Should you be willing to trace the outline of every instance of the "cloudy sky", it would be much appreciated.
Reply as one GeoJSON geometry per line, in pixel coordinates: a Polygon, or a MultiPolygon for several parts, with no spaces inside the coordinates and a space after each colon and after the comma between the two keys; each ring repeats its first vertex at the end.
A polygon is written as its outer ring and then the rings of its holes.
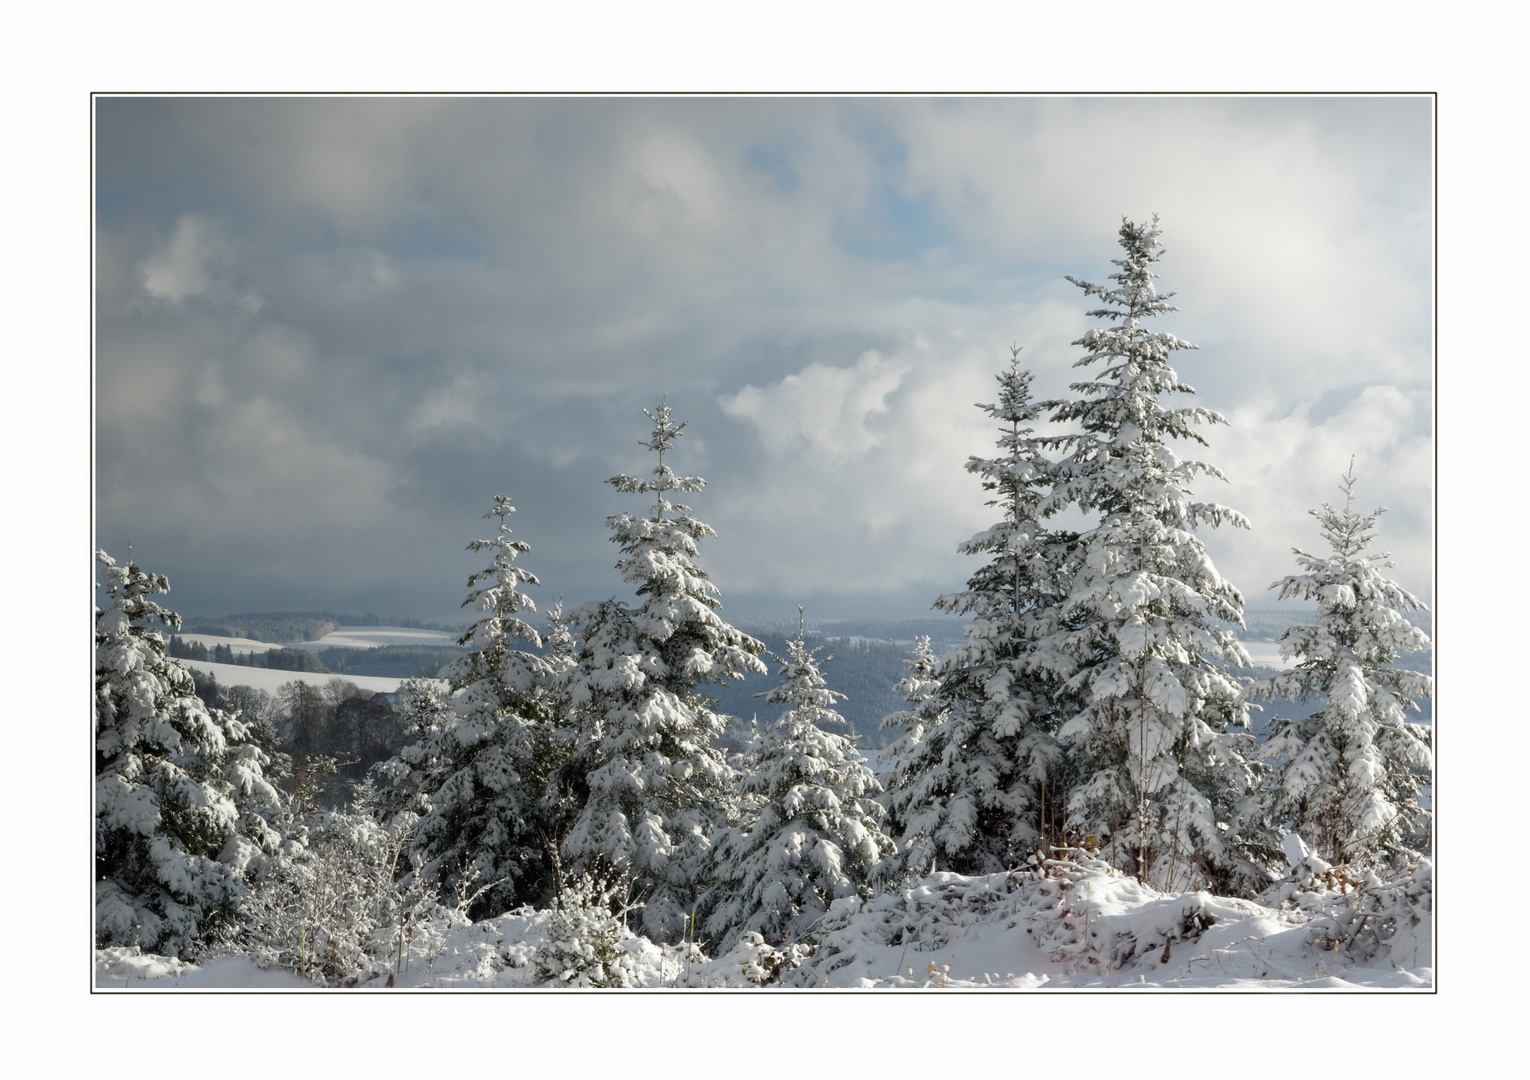
{"type": "Polygon", "coordinates": [[[994,432],[972,403],[993,400],[994,374],[1019,343],[1042,395],[1065,394],[1088,304],[1064,274],[1104,281],[1121,218],[1160,215],[1166,249],[1160,284],[1182,309],[1160,324],[1201,347],[1176,359],[1202,404],[1229,418],[1197,455],[1229,475],[1197,492],[1245,512],[1253,529],[1206,534],[1219,569],[1257,606],[1269,605],[1268,584],[1294,569],[1290,548],[1321,543],[1307,509],[1339,498],[1338,481],[1353,455],[1362,510],[1387,505],[1379,536],[1403,585],[1432,600],[1433,202],[1429,98],[1013,98],[489,99],[97,99],[96,109],[96,529],[98,545],[171,577],[171,605],[186,614],[325,609],[452,617],[479,558],[464,551],[496,492],[512,495],[542,602],[623,595],[604,518],[646,504],[602,482],[616,473],[648,470],[643,410],[664,396],[688,426],[671,464],[709,480],[690,505],[720,534],[702,552],[730,612],[782,616],[804,601],[819,616],[918,615],[975,569],[955,546],[993,518],[965,458],[992,450],[994,432]]]}

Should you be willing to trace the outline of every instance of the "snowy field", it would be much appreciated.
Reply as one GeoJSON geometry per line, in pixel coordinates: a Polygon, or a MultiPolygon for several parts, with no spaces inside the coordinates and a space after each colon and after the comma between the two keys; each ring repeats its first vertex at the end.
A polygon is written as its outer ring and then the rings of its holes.
{"type": "Polygon", "coordinates": [[[346,648],[365,649],[394,645],[425,646],[456,646],[458,635],[452,632],[389,626],[342,626],[322,638],[312,641],[277,644],[250,639],[195,633],[177,635],[186,641],[204,644],[210,648],[215,645],[228,645],[236,654],[260,653],[279,648],[319,651],[330,648],[346,648]]]}
{"type": "MultiPolygon", "coordinates": [[[[390,626],[342,626],[316,641],[277,644],[250,639],[198,633],[179,635],[184,641],[201,643],[209,648],[218,645],[228,645],[235,654],[259,654],[275,649],[288,649],[315,652],[330,648],[367,649],[392,645],[427,646],[455,646],[458,635],[452,632],[390,626]]],[[[370,692],[394,693],[402,679],[393,677],[309,673],[222,664],[182,658],[181,663],[186,667],[214,675],[221,686],[243,685],[271,692],[288,682],[299,681],[321,686],[333,678],[343,678],[370,692]]]]}
{"type": "Polygon", "coordinates": [[[215,646],[228,646],[235,655],[262,654],[270,650],[282,648],[281,645],[245,638],[199,633],[173,634],[188,643],[199,643],[211,649],[215,646]]]}
{"type": "Polygon", "coordinates": [[[182,666],[206,674],[214,675],[220,686],[242,685],[274,693],[280,686],[292,682],[304,682],[320,687],[332,679],[340,678],[352,683],[369,692],[395,693],[402,679],[398,678],[327,673],[323,674],[218,663],[187,659],[178,659],[182,666]]]}
{"type": "Polygon", "coordinates": [[[341,626],[319,640],[290,643],[285,648],[318,651],[330,648],[345,648],[366,649],[385,646],[456,646],[459,635],[453,632],[390,626],[341,626]]]}
{"type": "MultiPolygon", "coordinates": [[[[817,927],[815,950],[768,987],[943,991],[1022,990],[1433,990],[1432,920],[1427,901],[1395,920],[1384,944],[1364,935],[1368,916],[1344,921],[1352,906],[1333,894],[1275,908],[1201,893],[1159,894],[1091,859],[1055,868],[1052,876],[1001,874],[971,878],[943,872],[864,902],[839,900],[817,927]]],[[[395,988],[528,989],[542,986],[534,974],[537,951],[546,938],[549,913],[523,909],[445,932],[425,953],[414,952],[400,970],[358,979],[357,988],[381,988],[392,973],[395,988]]],[[[223,957],[199,967],[123,948],[96,952],[95,985],[99,990],[288,989],[311,986],[292,972],[260,969],[246,957],[223,957]]],[[[768,945],[744,943],[719,958],[685,957],[684,948],[626,934],[623,944],[641,987],[754,991],[773,957],[768,945]]]]}

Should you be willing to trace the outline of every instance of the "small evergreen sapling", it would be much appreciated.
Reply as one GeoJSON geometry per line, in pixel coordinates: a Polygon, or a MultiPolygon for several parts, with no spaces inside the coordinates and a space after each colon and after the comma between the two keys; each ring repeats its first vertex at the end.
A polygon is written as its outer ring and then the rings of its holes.
{"type": "Polygon", "coordinates": [[[622,944],[625,936],[621,922],[611,911],[612,890],[603,888],[587,873],[561,890],[560,898],[549,919],[546,941],[536,950],[535,976],[554,988],[622,988],[640,985],[634,961],[622,944]]]}
{"type": "Polygon", "coordinates": [[[1206,888],[1248,895],[1264,884],[1279,855],[1273,836],[1260,822],[1255,753],[1241,686],[1225,669],[1251,663],[1230,626],[1241,626],[1243,598],[1216,570],[1196,530],[1200,525],[1248,527],[1244,516],[1223,506],[1193,500],[1191,485],[1198,474],[1227,479],[1207,463],[1181,460],[1171,444],[1181,439],[1206,444],[1196,427],[1226,421],[1206,408],[1166,408],[1160,399],[1169,394],[1194,394],[1168,362],[1173,352],[1195,347],[1169,333],[1150,331],[1144,321],[1175,310],[1153,284],[1162,250],[1156,218],[1150,226],[1123,221],[1113,289],[1069,278],[1105,305],[1088,315],[1108,321],[1074,343],[1088,350],[1074,367],[1100,366],[1096,378],[1071,385],[1077,398],[1044,403],[1054,422],[1077,424],[1081,431],[1044,440],[1064,450],[1045,515],[1073,505],[1099,522],[1080,534],[1061,626],[1048,645],[1067,657],[1065,693],[1074,712],[1059,731],[1074,777],[1068,794],[1068,825],[1079,835],[1098,835],[1117,864],[1161,889],[1206,888]]]}
{"type": "Polygon", "coordinates": [[[826,729],[846,722],[832,707],[843,695],[829,690],[799,625],[799,637],[787,643],[788,657],[777,659],[781,683],[766,694],[766,700],[791,707],[762,733],[739,789],[759,800],[757,816],[745,826],[726,831],[718,842],[719,880],[706,929],[728,950],[744,933],[755,932],[774,942],[803,931],[826,912],[836,898],[869,895],[872,872],[896,847],[879,826],[885,809],[873,799],[882,787],[855,747],[855,739],[826,729]]]}
{"type": "Polygon", "coordinates": [[[534,767],[535,811],[531,822],[543,851],[557,898],[561,896],[565,878],[563,844],[579,813],[583,779],[572,765],[579,740],[569,696],[568,674],[575,665],[577,646],[561,598],[552,605],[546,618],[547,632],[543,639],[546,680],[540,692],[541,721],[532,733],[534,767]]]}
{"type": "Polygon", "coordinates": [[[1432,767],[1431,728],[1405,719],[1433,689],[1429,676],[1393,666],[1402,654],[1428,650],[1430,639],[1401,613],[1407,610],[1426,610],[1423,604],[1382,572],[1392,565],[1385,552],[1370,551],[1380,510],[1366,516],[1355,513],[1353,464],[1341,482],[1346,504],[1341,511],[1326,503],[1313,513],[1332,552],[1324,557],[1294,548],[1302,572],[1273,583],[1280,596],[1317,602],[1317,625],[1291,627],[1282,635],[1281,655],[1295,667],[1254,687],[1254,696],[1302,701],[1326,696],[1323,709],[1303,719],[1277,718],[1271,723],[1262,754],[1273,771],[1271,814],[1276,821],[1287,822],[1324,861],[1359,872],[1382,860],[1414,865],[1419,850],[1427,850],[1431,814],[1420,805],[1421,787],[1429,782],[1432,767]]]}
{"type": "Polygon", "coordinates": [[[656,496],[650,515],[616,514],[606,521],[623,554],[616,566],[643,602],[636,609],[615,599],[581,606],[568,616],[579,632],[575,663],[562,678],[579,739],[567,772],[581,810],[563,845],[567,864],[577,872],[630,877],[643,902],[643,921],[652,936],[679,934],[708,882],[712,830],[728,822],[734,773],[715,741],[727,724],[697,687],[765,671],[757,656],[764,646],[718,616],[719,591],[695,562],[699,540],[716,534],[684,505],[670,502],[670,493],[700,491],[705,480],[676,475],[664,459],[684,429],[663,402],[648,415],[654,426],[645,446],[658,456],[652,480],[623,475],[608,480],[618,491],[656,496]]]}
{"type": "Polygon", "coordinates": [[[170,589],[165,576],[147,574],[131,561],[121,567],[102,550],[96,557],[106,579],[108,604],[95,618],[95,934],[97,946],[134,945],[175,958],[195,950],[209,934],[233,920],[251,879],[264,872],[281,848],[281,838],[268,822],[280,799],[263,775],[264,754],[247,739],[246,725],[201,702],[188,671],[166,654],[164,636],[150,621],[179,630],[180,618],[150,598],[170,589]]]}

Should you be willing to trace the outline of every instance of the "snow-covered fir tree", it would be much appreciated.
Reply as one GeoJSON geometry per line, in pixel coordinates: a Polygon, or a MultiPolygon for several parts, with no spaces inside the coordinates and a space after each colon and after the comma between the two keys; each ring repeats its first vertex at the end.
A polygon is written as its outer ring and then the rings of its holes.
{"type": "Polygon", "coordinates": [[[1198,474],[1226,480],[1208,463],[1181,460],[1171,444],[1179,439],[1205,444],[1197,425],[1224,423],[1222,416],[1200,407],[1166,408],[1165,395],[1194,393],[1168,362],[1175,351],[1195,347],[1169,333],[1149,329],[1146,320],[1175,310],[1156,289],[1154,267],[1162,254],[1156,216],[1150,225],[1123,222],[1119,235],[1124,252],[1110,288],[1068,278],[1104,304],[1088,315],[1108,321],[1074,342],[1087,351],[1074,367],[1098,367],[1094,378],[1070,385],[1077,398],[1044,403],[1055,422],[1077,424],[1079,433],[1046,439],[1065,451],[1045,514],[1073,505],[1099,522],[1080,534],[1060,632],[1043,645],[1069,657],[1066,691],[1076,712],[1058,732],[1068,749],[1071,778],[1066,823],[1081,837],[1096,835],[1114,863],[1159,888],[1248,892],[1262,882],[1278,855],[1272,835],[1258,820],[1254,751],[1240,685],[1225,670],[1251,663],[1229,624],[1242,625],[1242,595],[1219,575],[1195,531],[1201,525],[1248,527],[1245,517],[1221,505],[1193,500],[1191,485],[1198,474]]]}
{"type": "Polygon", "coordinates": [[[423,871],[449,890],[488,888],[475,903],[474,916],[502,912],[517,902],[545,901],[554,891],[552,867],[539,833],[542,793],[559,763],[543,696],[549,670],[541,656],[516,646],[518,641],[540,647],[540,635],[518,615],[536,608],[521,588],[538,580],[514,561],[530,547],[512,538],[509,520],[515,507],[501,494],[484,517],[499,520],[495,538],[470,542],[469,551],[493,551],[493,563],[469,578],[466,605],[483,614],[458,640],[471,651],[456,659],[444,672],[453,690],[454,717],[429,732],[402,760],[429,764],[419,790],[428,808],[417,826],[415,855],[423,871]]]}
{"type": "Polygon", "coordinates": [[[1274,771],[1271,787],[1272,817],[1290,826],[1325,862],[1362,872],[1380,860],[1413,858],[1413,851],[1428,851],[1431,814],[1420,805],[1421,786],[1428,784],[1432,768],[1431,727],[1406,720],[1433,691],[1430,676],[1393,666],[1402,654],[1428,650],[1431,640],[1401,613],[1427,608],[1382,572],[1393,565],[1385,553],[1371,550],[1380,509],[1366,516],[1355,512],[1353,463],[1341,481],[1346,503],[1341,511],[1326,503],[1312,512],[1332,553],[1324,556],[1293,548],[1303,572],[1274,583],[1281,597],[1317,602],[1317,624],[1292,626],[1282,635],[1281,656],[1296,666],[1254,687],[1253,696],[1301,701],[1324,698],[1324,708],[1302,719],[1275,718],[1269,726],[1262,755],[1274,771]]]}
{"type": "Polygon", "coordinates": [[[961,545],[959,550],[990,560],[968,582],[967,591],[940,597],[934,606],[955,614],[971,614],[963,643],[930,667],[935,684],[917,708],[919,735],[900,747],[890,804],[901,827],[900,846],[910,853],[909,868],[922,871],[932,866],[965,874],[989,874],[1013,866],[1058,828],[1057,668],[1054,639],[1061,625],[1060,584],[1072,536],[1051,534],[1043,527],[1041,505],[1047,495],[1051,469],[1031,426],[1039,413],[1030,396],[1031,374],[1019,366],[1019,349],[1014,347],[1008,369],[998,374],[999,402],[977,406],[1001,424],[998,458],[971,458],[966,465],[996,497],[987,505],[1001,507],[1003,519],[961,545]]]}
{"type": "Polygon", "coordinates": [[[617,567],[643,600],[636,608],[615,599],[585,605],[569,613],[579,639],[576,662],[564,676],[579,742],[569,770],[582,809],[564,844],[567,867],[612,881],[625,875],[643,903],[642,922],[652,936],[679,934],[707,883],[712,831],[727,824],[734,773],[714,741],[726,723],[696,687],[766,670],[757,657],[764,645],[727,624],[717,613],[720,592],[695,563],[699,541],[716,533],[669,495],[700,491],[702,478],[676,475],[665,459],[685,425],[674,421],[665,402],[647,414],[654,425],[645,446],[658,456],[652,479],[620,475],[608,481],[621,492],[655,495],[649,515],[616,514],[606,521],[623,553],[617,567]]]}
{"type": "Polygon", "coordinates": [[[395,707],[402,721],[407,742],[396,757],[377,763],[370,772],[378,788],[377,807],[385,821],[404,811],[422,816],[429,808],[430,802],[426,790],[427,780],[437,766],[442,733],[455,718],[449,683],[439,679],[416,677],[402,680],[395,695],[395,707]]]}
{"type": "Polygon", "coordinates": [[[281,838],[267,821],[279,804],[278,795],[262,775],[263,753],[248,740],[245,725],[218,710],[209,710],[195,693],[190,672],[166,654],[164,637],[152,622],[179,630],[180,618],[151,598],[170,590],[165,576],[146,573],[130,560],[124,567],[100,550],[95,554],[106,581],[108,603],[95,616],[95,934],[97,946],[132,945],[173,957],[186,954],[231,921],[249,884],[281,850],[281,838]]]}
{"type": "Polygon", "coordinates": [[[543,639],[543,661],[547,677],[539,692],[541,722],[532,734],[535,767],[531,773],[537,793],[536,814],[532,823],[543,849],[556,898],[561,900],[565,878],[563,844],[579,814],[586,789],[573,761],[578,738],[571,701],[568,674],[575,664],[577,645],[560,596],[546,616],[547,632],[543,639]]]}
{"type": "Polygon", "coordinates": [[[879,726],[880,730],[896,732],[880,752],[879,762],[890,767],[890,779],[881,800],[888,809],[883,828],[902,841],[879,872],[879,876],[894,876],[900,872],[920,873],[933,871],[936,858],[936,850],[931,836],[909,829],[900,812],[909,800],[905,794],[910,789],[907,763],[916,760],[928,726],[938,725],[943,720],[938,703],[931,700],[939,684],[938,671],[939,661],[932,650],[929,635],[916,635],[912,656],[902,661],[907,673],[893,688],[912,708],[885,715],[879,726]]]}
{"type": "Polygon", "coordinates": [[[807,648],[801,623],[798,637],[787,643],[788,657],[778,657],[780,684],[766,694],[766,701],[790,706],[780,718],[761,732],[739,787],[760,801],[754,819],[723,833],[717,844],[718,874],[706,927],[718,942],[718,953],[728,950],[744,933],[755,932],[772,941],[801,936],[841,896],[869,896],[872,873],[896,848],[879,824],[886,810],[874,800],[882,787],[856,748],[854,738],[829,729],[829,725],[848,725],[832,705],[844,695],[828,689],[814,651],[807,648]]]}

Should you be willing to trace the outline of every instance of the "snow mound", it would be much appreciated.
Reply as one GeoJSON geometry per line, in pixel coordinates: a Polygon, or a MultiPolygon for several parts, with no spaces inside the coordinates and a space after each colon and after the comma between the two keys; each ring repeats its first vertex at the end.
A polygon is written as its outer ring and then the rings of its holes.
{"type": "Polygon", "coordinates": [[[176,662],[186,668],[213,675],[221,686],[247,686],[273,693],[286,683],[302,682],[321,688],[332,679],[340,679],[354,684],[367,692],[396,693],[403,678],[345,674],[301,672],[289,670],[225,664],[191,659],[178,658],[176,662]]]}
{"type": "Polygon", "coordinates": [[[98,990],[129,990],[149,986],[155,989],[274,989],[313,988],[314,984],[289,970],[262,968],[246,956],[226,956],[198,965],[172,958],[142,952],[136,947],[113,947],[95,950],[94,986],[98,990]]]}
{"type": "Polygon", "coordinates": [[[1214,988],[1432,988],[1432,964],[1425,882],[1415,879],[1379,900],[1355,892],[1318,898],[1311,910],[1287,903],[1275,907],[1198,892],[1159,893],[1091,858],[1048,862],[1043,868],[971,878],[941,872],[867,901],[840,900],[814,930],[815,952],[784,981],[795,986],[961,988],[1107,987],[1214,988]],[[1375,925],[1390,917],[1395,923],[1389,945],[1365,942],[1362,921],[1375,925]],[[1410,901],[1417,920],[1398,915],[1410,901]],[[1378,912],[1390,902],[1390,916],[1378,912]]]}

